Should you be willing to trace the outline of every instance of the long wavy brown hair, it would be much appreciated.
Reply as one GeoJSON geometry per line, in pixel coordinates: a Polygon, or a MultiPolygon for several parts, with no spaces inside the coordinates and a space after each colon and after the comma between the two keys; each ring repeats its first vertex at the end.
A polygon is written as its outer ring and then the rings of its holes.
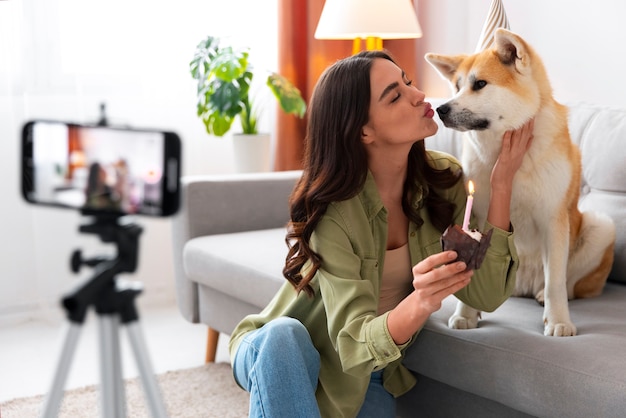
{"type": "MultiPolygon", "coordinates": [[[[366,51],[341,60],[326,69],[321,76],[315,88],[309,105],[303,164],[303,174],[290,196],[290,219],[285,240],[289,249],[283,274],[299,293],[302,289],[311,297],[314,293],[310,282],[321,265],[323,259],[310,248],[310,237],[331,202],[347,200],[361,191],[367,176],[368,166],[365,148],[361,140],[362,127],[368,122],[370,95],[370,70],[374,59],[386,59],[396,63],[386,51],[366,51]],[[302,268],[309,259],[312,265],[303,277],[302,268]]],[[[419,215],[419,208],[412,207],[409,199],[421,190],[429,216],[434,226],[443,232],[452,221],[455,205],[436,194],[435,188],[451,188],[461,177],[461,172],[434,169],[428,162],[424,141],[419,139],[409,151],[407,175],[404,185],[403,209],[408,218],[420,227],[424,222],[419,215]]]]}

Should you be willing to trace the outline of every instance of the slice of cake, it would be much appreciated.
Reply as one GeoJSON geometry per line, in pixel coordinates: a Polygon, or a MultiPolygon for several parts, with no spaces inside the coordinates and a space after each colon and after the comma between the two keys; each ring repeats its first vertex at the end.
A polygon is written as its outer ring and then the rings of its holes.
{"type": "Polygon", "coordinates": [[[457,261],[462,261],[466,263],[468,269],[474,270],[479,268],[485,256],[490,243],[492,232],[494,230],[489,230],[486,234],[482,234],[477,230],[464,231],[459,225],[452,225],[446,229],[441,237],[441,241],[443,250],[453,250],[457,252],[458,256],[457,261]]]}

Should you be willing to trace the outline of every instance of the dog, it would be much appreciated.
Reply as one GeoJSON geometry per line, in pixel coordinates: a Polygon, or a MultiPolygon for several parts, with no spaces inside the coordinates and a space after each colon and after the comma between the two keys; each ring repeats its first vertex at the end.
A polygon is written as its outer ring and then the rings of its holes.
{"type": "MultiPolygon", "coordinates": [[[[594,297],[601,294],[612,266],[615,237],[614,222],[604,214],[578,211],[578,204],[582,173],[580,150],[570,139],[567,108],[553,98],[552,89],[542,60],[531,46],[518,35],[501,27],[495,31],[493,48],[470,55],[445,55],[429,53],[424,57],[451,86],[454,92],[451,99],[437,108],[437,113],[445,126],[466,133],[461,158],[467,179],[471,179],[476,186],[473,209],[479,225],[483,226],[487,217],[490,189],[490,174],[500,152],[502,138],[505,131],[519,128],[534,117],[533,139],[513,182],[510,218],[515,230],[515,244],[520,261],[513,296],[534,297],[543,307],[544,336],[575,336],[578,330],[570,318],[568,301],[574,298],[594,297]]],[[[480,312],[460,302],[448,323],[451,328],[462,329],[477,328],[480,312]]]]}

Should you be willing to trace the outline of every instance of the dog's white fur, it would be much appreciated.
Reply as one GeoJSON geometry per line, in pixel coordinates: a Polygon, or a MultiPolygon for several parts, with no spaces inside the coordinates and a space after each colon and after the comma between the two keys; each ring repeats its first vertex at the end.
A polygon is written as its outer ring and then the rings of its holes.
{"type": "MultiPolygon", "coordinates": [[[[530,119],[535,118],[532,144],[514,180],[511,207],[511,220],[515,230],[515,243],[520,260],[514,296],[533,296],[544,305],[544,334],[551,336],[575,336],[577,331],[570,317],[567,299],[596,296],[601,293],[612,265],[615,227],[610,217],[597,213],[580,213],[577,208],[581,178],[581,154],[569,136],[566,107],[556,102],[543,64],[533,49],[519,36],[504,29],[497,29],[493,48],[476,54],[451,56],[428,53],[426,59],[453,87],[454,97],[436,110],[446,126],[466,133],[462,157],[466,177],[475,183],[474,212],[481,228],[486,221],[490,189],[490,174],[500,152],[502,137],[505,131],[518,128],[530,119]]],[[[481,313],[459,301],[456,311],[449,321],[451,328],[476,328],[481,313]]]]}

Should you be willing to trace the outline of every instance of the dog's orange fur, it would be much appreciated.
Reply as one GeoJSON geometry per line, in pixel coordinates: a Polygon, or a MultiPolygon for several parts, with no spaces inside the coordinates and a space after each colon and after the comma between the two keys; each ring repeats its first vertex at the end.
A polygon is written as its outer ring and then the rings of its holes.
{"type": "Polygon", "coordinates": [[[574,298],[586,298],[599,296],[602,292],[609,272],[613,263],[614,257],[614,243],[607,248],[597,269],[596,269],[577,281],[574,287],[574,298]]]}

